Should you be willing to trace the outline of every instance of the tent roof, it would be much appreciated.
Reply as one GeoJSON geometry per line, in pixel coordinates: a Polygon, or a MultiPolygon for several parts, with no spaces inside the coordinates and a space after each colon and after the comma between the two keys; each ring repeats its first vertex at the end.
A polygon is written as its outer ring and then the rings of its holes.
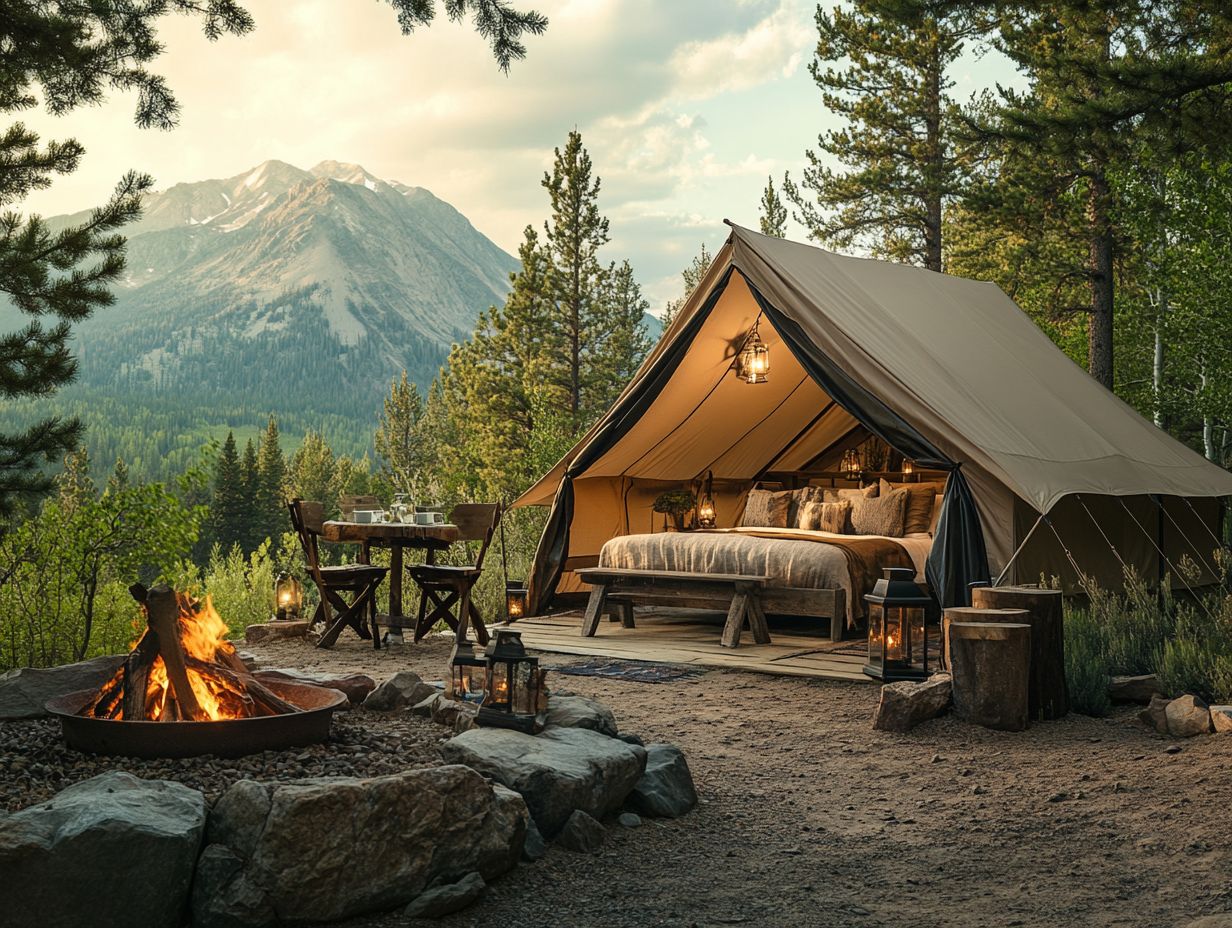
{"type": "MultiPolygon", "coordinates": [[[[783,315],[794,321],[825,355],[957,461],[979,465],[1042,513],[1048,511],[1060,498],[1072,493],[1134,495],[1150,493],[1200,497],[1232,495],[1232,475],[1153,426],[1069,359],[994,283],[972,281],[901,264],[840,256],[815,247],[774,238],[732,225],[732,234],[705,277],[632,381],[646,376],[731,267],[783,315]]],[[[711,312],[715,325],[728,324],[734,331],[719,333],[734,341],[748,328],[747,287],[729,286],[711,312]]],[[[602,419],[549,474],[517,500],[520,505],[549,503],[567,466],[604,423],[602,419]]],[[[676,377],[645,416],[679,417],[672,391],[713,389],[696,364],[690,377],[676,377]]],[[[608,474],[619,460],[627,476],[646,476],[629,467],[629,461],[656,461],[660,470],[650,476],[669,476],[662,454],[621,456],[617,447],[593,463],[587,473],[608,474]]],[[[783,415],[781,454],[791,449],[785,445],[822,409],[818,406],[803,418],[783,415]]],[[[775,373],[794,361],[782,348],[772,356],[775,373]]],[[[698,336],[688,355],[716,350],[698,336]]]]}

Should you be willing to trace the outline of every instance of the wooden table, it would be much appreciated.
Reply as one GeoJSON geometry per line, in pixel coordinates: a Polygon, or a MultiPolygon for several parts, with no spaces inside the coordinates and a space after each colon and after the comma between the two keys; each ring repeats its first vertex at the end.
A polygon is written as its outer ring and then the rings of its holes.
{"type": "Polygon", "coordinates": [[[446,549],[458,539],[459,531],[456,525],[445,523],[428,525],[395,522],[379,523],[361,523],[345,521],[325,521],[322,527],[322,537],[329,542],[361,543],[361,562],[368,563],[370,546],[389,547],[391,551],[391,561],[389,577],[389,612],[384,623],[400,637],[405,617],[402,605],[403,549],[408,548],[426,549],[426,563],[433,564],[436,551],[446,549]]]}

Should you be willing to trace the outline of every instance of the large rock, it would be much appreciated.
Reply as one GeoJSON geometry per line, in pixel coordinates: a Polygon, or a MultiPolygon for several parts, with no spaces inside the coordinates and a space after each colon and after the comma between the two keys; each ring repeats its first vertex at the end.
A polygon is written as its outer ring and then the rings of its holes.
{"type": "Polygon", "coordinates": [[[627,799],[626,805],[637,812],[652,816],[674,818],[682,816],[697,804],[697,795],[688,765],[683,752],[672,744],[656,743],[647,746],[647,758],[645,770],[627,799]]]}
{"type": "Polygon", "coordinates": [[[303,683],[336,690],[346,695],[350,704],[355,705],[361,704],[376,687],[375,679],[365,674],[359,673],[317,673],[287,668],[259,670],[254,674],[260,681],[270,680],[303,683]]]}
{"type": "Polygon", "coordinates": [[[1150,703],[1151,699],[1163,694],[1155,674],[1120,676],[1111,676],[1108,687],[1108,695],[1113,703],[1134,703],[1146,705],[1150,703]]]}
{"type": "Polygon", "coordinates": [[[488,880],[512,868],[520,857],[528,819],[524,801],[515,793],[495,789],[473,770],[453,764],[370,779],[328,777],[278,783],[241,781],[221,796],[210,813],[206,849],[202,855],[192,899],[194,928],[246,928],[331,921],[404,906],[434,884],[455,882],[473,871],[488,880]]]}
{"type": "Polygon", "coordinates": [[[952,693],[952,682],[949,674],[936,674],[921,682],[901,681],[883,686],[873,725],[876,730],[900,733],[906,733],[922,722],[940,715],[950,704],[952,693]]]}
{"type": "Polygon", "coordinates": [[[69,787],[47,801],[0,819],[0,921],[8,928],[76,928],[83,925],[117,925],[177,928],[183,921],[206,820],[204,795],[175,782],[142,779],[114,770],[69,787]]]}
{"type": "Polygon", "coordinates": [[[541,833],[548,838],[556,837],[574,810],[580,809],[597,819],[617,811],[640,778],[646,765],[647,750],[582,728],[548,728],[538,736],[498,728],[477,728],[464,732],[442,745],[442,753],[447,761],[466,765],[522,795],[541,833]]]}
{"type": "Polygon", "coordinates": [[[478,900],[487,886],[481,874],[472,872],[456,882],[437,886],[427,890],[414,899],[404,910],[404,914],[411,918],[436,919],[461,910],[478,900]]]}
{"type": "Polygon", "coordinates": [[[1175,737],[1189,737],[1212,732],[1212,722],[1209,707],[1202,699],[1192,695],[1184,695],[1171,701],[1165,710],[1168,732],[1175,737]]]}
{"type": "Polygon", "coordinates": [[[1219,705],[1209,707],[1214,730],[1219,733],[1225,733],[1232,732],[1232,705],[1219,705]]]}
{"type": "Polygon", "coordinates": [[[1219,913],[1202,917],[1188,923],[1184,928],[1232,928],[1232,913],[1219,913]]]}
{"type": "Polygon", "coordinates": [[[399,671],[372,690],[363,702],[363,708],[378,711],[387,711],[415,705],[434,695],[438,692],[435,687],[423,682],[417,674],[409,671],[399,671]]]}
{"type": "Polygon", "coordinates": [[[1151,699],[1149,705],[1139,713],[1138,717],[1141,722],[1161,734],[1168,734],[1168,724],[1166,711],[1171,700],[1162,696],[1156,696],[1151,699]]]}
{"type": "Polygon", "coordinates": [[[50,698],[81,690],[99,688],[113,676],[125,660],[126,655],[111,655],[71,664],[48,668],[15,668],[0,675],[0,720],[36,718],[49,716],[44,705],[50,698]]]}
{"type": "Polygon", "coordinates": [[[606,835],[603,825],[590,815],[579,809],[572,813],[557,837],[557,843],[567,849],[582,853],[596,853],[602,844],[606,835]]]}
{"type": "Polygon", "coordinates": [[[613,712],[608,707],[594,699],[582,696],[574,696],[552,695],[549,700],[547,722],[548,726],[589,729],[613,737],[618,737],[619,733],[613,712]]]}

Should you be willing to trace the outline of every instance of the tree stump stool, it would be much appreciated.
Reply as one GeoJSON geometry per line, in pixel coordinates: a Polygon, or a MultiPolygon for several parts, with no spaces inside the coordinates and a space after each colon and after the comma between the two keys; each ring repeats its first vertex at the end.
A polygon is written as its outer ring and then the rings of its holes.
{"type": "Polygon", "coordinates": [[[958,717],[989,728],[1010,731],[1024,731],[1029,721],[1029,690],[1031,643],[1031,628],[1029,624],[986,622],[951,622],[948,629],[954,711],[958,717]]]}
{"type": "Polygon", "coordinates": [[[994,609],[971,607],[951,607],[944,610],[942,619],[941,642],[941,665],[943,670],[951,671],[949,650],[948,631],[951,623],[983,623],[987,622],[996,623],[1029,624],[1029,615],[1025,609],[994,609]]]}
{"type": "Polygon", "coordinates": [[[1023,587],[977,587],[972,590],[973,606],[997,609],[1020,609],[1028,611],[1028,618],[1023,620],[1031,625],[1031,657],[1030,715],[1032,720],[1051,720],[1060,718],[1068,714],[1068,690],[1065,671],[1063,611],[1063,594],[1058,590],[1023,587]]]}

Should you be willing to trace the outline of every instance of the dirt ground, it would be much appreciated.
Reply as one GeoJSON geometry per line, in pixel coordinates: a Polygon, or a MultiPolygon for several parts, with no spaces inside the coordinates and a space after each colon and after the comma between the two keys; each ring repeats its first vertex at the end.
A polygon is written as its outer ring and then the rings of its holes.
{"type": "MultiPolygon", "coordinates": [[[[1203,915],[1232,911],[1232,766],[1232,735],[1172,742],[1132,722],[1132,711],[1104,720],[1075,715],[1016,734],[987,731],[945,716],[902,736],[872,731],[877,686],[717,671],[661,685],[548,674],[553,687],[598,698],[614,708],[622,730],[684,748],[702,801],[686,818],[625,829],[613,824],[600,854],[589,858],[553,847],[542,861],[523,864],[492,886],[479,904],[437,924],[623,928],[627,926],[965,926],[1183,926],[1203,915]]],[[[251,648],[271,666],[366,671],[379,679],[403,668],[439,680],[448,657],[448,641],[433,639],[378,654],[358,640],[344,640],[330,653],[297,641],[251,648]]],[[[399,915],[353,922],[353,928],[406,924],[399,915]]],[[[543,654],[550,667],[578,659],[543,654]]]]}

